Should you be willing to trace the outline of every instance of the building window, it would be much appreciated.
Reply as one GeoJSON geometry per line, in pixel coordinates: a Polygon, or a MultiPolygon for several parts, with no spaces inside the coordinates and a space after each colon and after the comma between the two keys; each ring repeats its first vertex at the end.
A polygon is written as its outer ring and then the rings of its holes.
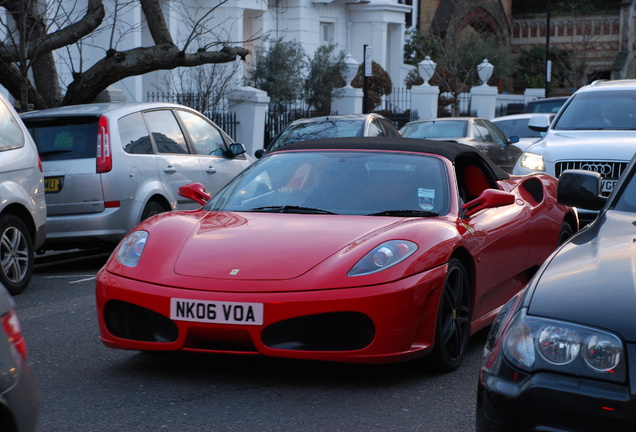
{"type": "Polygon", "coordinates": [[[333,44],[335,40],[335,23],[327,22],[320,22],[320,43],[324,45],[333,44]]]}

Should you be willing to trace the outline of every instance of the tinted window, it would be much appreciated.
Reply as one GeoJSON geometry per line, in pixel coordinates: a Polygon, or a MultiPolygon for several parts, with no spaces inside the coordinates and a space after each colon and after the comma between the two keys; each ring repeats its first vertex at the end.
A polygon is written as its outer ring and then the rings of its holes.
{"type": "Polygon", "coordinates": [[[171,110],[158,110],[147,112],[144,114],[156,146],[158,153],[180,153],[185,154],[189,153],[185,138],[176,118],[171,110]]]}
{"type": "Polygon", "coordinates": [[[363,122],[359,120],[325,120],[312,122],[293,124],[287,127],[276,139],[270,146],[268,150],[273,150],[282,146],[296,142],[323,138],[363,136],[363,122]]]}
{"type": "Polygon", "coordinates": [[[554,130],[636,130],[636,90],[622,90],[620,91],[593,91],[576,94],[558,118],[553,126],[554,130]]]}
{"type": "Polygon", "coordinates": [[[507,137],[515,136],[522,137],[542,137],[541,132],[532,130],[528,127],[529,119],[514,119],[510,120],[505,120],[494,122],[503,132],[507,137]]]}
{"type": "Polygon", "coordinates": [[[137,112],[126,116],[118,120],[118,125],[122,146],[127,153],[138,154],[152,154],[153,152],[152,146],[148,131],[145,122],[141,113],[137,112]]]}
{"type": "Polygon", "coordinates": [[[383,135],[383,131],[379,121],[378,120],[374,120],[370,123],[368,133],[369,138],[370,137],[381,136],[383,135]]]}
{"type": "Polygon", "coordinates": [[[35,141],[42,161],[88,158],[95,158],[97,149],[97,117],[62,117],[54,119],[36,120],[25,120],[28,129],[35,141]]]}
{"type": "Polygon", "coordinates": [[[352,152],[333,151],[325,152],[272,153],[242,172],[204,207],[209,210],[254,211],[280,211],[279,206],[300,206],[302,212],[319,209],[341,214],[371,215],[387,211],[431,211],[444,214],[449,210],[449,193],[448,176],[441,159],[434,157],[378,152],[352,152]]]}
{"type": "Polygon", "coordinates": [[[17,120],[3,101],[0,105],[0,151],[8,150],[18,148],[24,146],[24,139],[22,130],[17,122],[17,120]]]}
{"type": "Polygon", "coordinates": [[[462,120],[456,121],[432,121],[407,124],[403,130],[403,136],[411,138],[459,138],[466,137],[466,128],[467,122],[462,120]]]}
{"type": "Polygon", "coordinates": [[[381,123],[383,127],[385,132],[385,136],[395,137],[399,137],[400,136],[395,127],[390,121],[381,118],[380,123],[381,123]]]}
{"type": "Polygon", "coordinates": [[[212,124],[200,116],[187,111],[180,110],[178,112],[191,138],[194,149],[196,154],[223,156],[225,151],[225,142],[220,131],[212,124]]]}

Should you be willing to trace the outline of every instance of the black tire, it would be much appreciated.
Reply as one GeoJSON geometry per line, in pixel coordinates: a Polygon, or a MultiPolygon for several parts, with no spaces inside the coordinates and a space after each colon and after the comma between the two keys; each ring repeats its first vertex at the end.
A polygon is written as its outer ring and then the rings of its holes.
{"type": "Polygon", "coordinates": [[[448,372],[455,370],[461,363],[467,350],[470,333],[471,298],[469,281],[463,265],[459,259],[453,257],[449,263],[445,282],[438,311],[434,346],[431,356],[435,366],[439,371],[448,372]]]}
{"type": "Polygon", "coordinates": [[[574,233],[574,230],[568,222],[564,221],[561,226],[560,233],[559,232],[558,242],[557,246],[559,246],[569,239],[574,233]]]}
{"type": "Polygon", "coordinates": [[[149,201],[146,205],[142,213],[141,220],[142,221],[152,216],[165,212],[166,210],[159,202],[155,201],[149,201]]]}
{"type": "Polygon", "coordinates": [[[27,287],[32,277],[34,264],[34,246],[30,234],[25,225],[17,216],[7,214],[0,217],[0,281],[13,296],[22,293],[27,287]]]}

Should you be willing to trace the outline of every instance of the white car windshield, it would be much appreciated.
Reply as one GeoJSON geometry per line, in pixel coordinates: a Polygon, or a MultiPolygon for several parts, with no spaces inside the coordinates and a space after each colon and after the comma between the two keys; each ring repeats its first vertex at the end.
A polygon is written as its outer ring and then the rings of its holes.
{"type": "Polygon", "coordinates": [[[636,130],[636,91],[622,90],[620,91],[597,91],[583,92],[574,96],[553,125],[553,130],[636,130]]]}

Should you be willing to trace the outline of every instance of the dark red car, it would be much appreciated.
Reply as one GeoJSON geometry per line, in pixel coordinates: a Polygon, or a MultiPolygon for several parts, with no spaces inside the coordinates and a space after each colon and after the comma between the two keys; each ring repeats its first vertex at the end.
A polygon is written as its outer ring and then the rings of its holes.
{"type": "Polygon", "coordinates": [[[556,203],[556,178],[541,174],[511,178],[473,147],[455,143],[389,138],[341,138],[295,143],[267,154],[239,175],[210,200],[200,184],[182,187],[182,195],[204,203],[202,210],[164,213],[140,223],[119,245],[97,277],[97,308],[102,341],[109,347],[136,350],[174,350],[268,356],[348,362],[383,363],[411,360],[431,353],[442,370],[452,370],[462,362],[470,335],[491,323],[500,307],[519,291],[556,246],[572,234],[578,222],[572,209],[556,203]]]}

